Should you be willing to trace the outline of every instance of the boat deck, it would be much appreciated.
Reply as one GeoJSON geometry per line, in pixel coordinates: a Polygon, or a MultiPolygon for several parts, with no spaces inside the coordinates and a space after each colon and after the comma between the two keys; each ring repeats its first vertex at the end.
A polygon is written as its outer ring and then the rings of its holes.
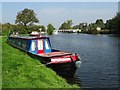
{"type": "Polygon", "coordinates": [[[60,56],[71,55],[72,53],[60,51],[55,52],[57,51],[54,52],[46,53],[37,54],[44,57],[53,57],[60,56]]]}

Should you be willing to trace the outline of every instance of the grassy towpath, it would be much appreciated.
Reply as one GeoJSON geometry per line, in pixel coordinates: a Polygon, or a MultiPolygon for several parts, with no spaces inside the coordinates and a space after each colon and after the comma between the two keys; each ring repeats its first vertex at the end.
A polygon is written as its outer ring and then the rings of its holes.
{"type": "Polygon", "coordinates": [[[0,90],[2,87],[2,37],[0,37],[0,90]]]}
{"type": "MultiPolygon", "coordinates": [[[[66,82],[66,80],[57,75],[55,72],[43,65],[37,60],[34,59],[30,57],[25,53],[15,48],[14,48],[6,43],[6,37],[2,37],[2,88],[79,88],[79,86],[75,85],[71,85],[66,82]]],[[[1,38],[0,41],[1,43],[1,38]]]]}

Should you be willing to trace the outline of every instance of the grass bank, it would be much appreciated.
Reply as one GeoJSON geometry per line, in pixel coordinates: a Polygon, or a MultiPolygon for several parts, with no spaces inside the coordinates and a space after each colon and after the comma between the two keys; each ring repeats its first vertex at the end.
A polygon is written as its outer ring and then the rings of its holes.
{"type": "Polygon", "coordinates": [[[0,90],[2,87],[2,67],[1,69],[2,65],[2,37],[0,37],[0,67],[1,65],[0,70],[0,90]]]}
{"type": "MultiPolygon", "coordinates": [[[[55,72],[43,65],[37,60],[34,59],[30,57],[25,53],[5,43],[6,39],[6,37],[3,37],[2,40],[2,88],[80,88],[76,85],[71,85],[66,82],[66,80],[57,75],[55,72]]],[[[0,40],[1,42],[1,38],[0,40]]]]}

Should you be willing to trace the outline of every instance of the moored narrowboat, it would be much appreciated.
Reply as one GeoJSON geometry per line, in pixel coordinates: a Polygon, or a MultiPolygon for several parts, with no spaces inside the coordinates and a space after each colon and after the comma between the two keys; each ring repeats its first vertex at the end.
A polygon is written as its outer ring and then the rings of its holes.
{"type": "Polygon", "coordinates": [[[34,58],[40,59],[39,60],[40,62],[44,64],[48,67],[52,68],[55,71],[60,75],[74,76],[76,69],[80,67],[81,61],[79,56],[77,55],[79,54],[64,51],[52,49],[52,48],[49,37],[43,36],[35,37],[37,36],[8,36],[7,43],[22,50],[26,52],[31,56],[34,58]]]}

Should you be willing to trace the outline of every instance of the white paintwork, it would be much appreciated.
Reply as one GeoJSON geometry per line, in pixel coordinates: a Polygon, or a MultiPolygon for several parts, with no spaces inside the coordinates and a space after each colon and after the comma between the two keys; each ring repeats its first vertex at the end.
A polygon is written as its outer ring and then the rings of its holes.
{"type": "Polygon", "coordinates": [[[53,62],[55,62],[62,61],[60,62],[64,61],[68,61],[72,59],[70,58],[55,58],[50,60],[53,62]]]}
{"type": "Polygon", "coordinates": [[[33,39],[31,46],[31,51],[35,51],[36,45],[36,43],[33,39]]]}
{"type": "Polygon", "coordinates": [[[38,40],[38,50],[43,50],[43,41],[42,40],[38,40]]]}

